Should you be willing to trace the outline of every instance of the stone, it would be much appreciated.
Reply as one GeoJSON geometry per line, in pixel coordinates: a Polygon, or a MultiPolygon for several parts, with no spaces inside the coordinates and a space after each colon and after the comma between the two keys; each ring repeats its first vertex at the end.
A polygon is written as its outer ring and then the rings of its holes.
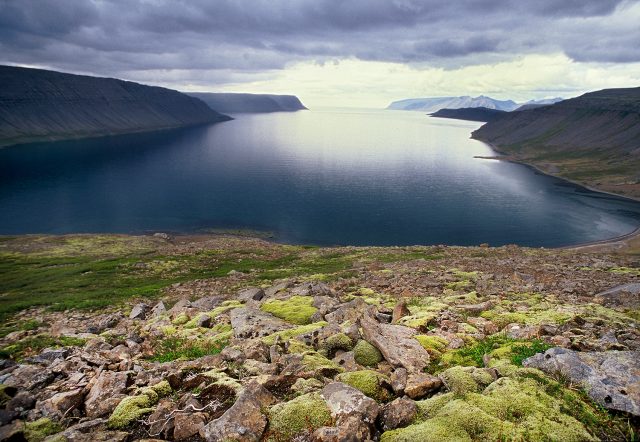
{"type": "Polygon", "coordinates": [[[595,296],[594,301],[608,307],[631,309],[640,309],[640,283],[629,283],[627,284],[620,285],[600,293],[595,296]]]}
{"type": "Polygon", "coordinates": [[[44,363],[46,364],[51,363],[59,359],[64,360],[70,353],[70,349],[66,348],[55,349],[47,348],[42,351],[36,356],[30,359],[35,363],[44,363]]]}
{"type": "Polygon", "coordinates": [[[278,318],[270,314],[257,309],[245,307],[246,308],[238,308],[231,310],[230,315],[231,323],[235,338],[246,338],[263,337],[288,328],[293,327],[285,321],[278,318]]]}
{"type": "Polygon", "coordinates": [[[330,323],[335,323],[340,324],[349,321],[354,323],[361,318],[366,310],[367,304],[360,297],[343,304],[334,311],[325,315],[325,320],[330,323]]]}
{"type": "Polygon", "coordinates": [[[424,373],[413,373],[408,375],[406,386],[404,389],[404,393],[412,399],[419,399],[423,398],[431,393],[435,393],[442,385],[442,381],[440,378],[424,373]]]}
{"type": "Polygon", "coordinates": [[[275,397],[267,390],[256,382],[251,382],[240,393],[233,406],[226,411],[222,416],[212,421],[200,429],[199,435],[208,442],[215,442],[225,440],[231,440],[251,442],[260,440],[267,424],[267,418],[262,414],[262,410],[276,402],[275,397]]]}
{"type": "Polygon", "coordinates": [[[129,315],[129,319],[144,320],[146,317],[149,307],[147,304],[143,303],[137,303],[132,309],[129,315]]]}
{"type": "Polygon", "coordinates": [[[573,385],[581,385],[594,401],[606,408],[626,412],[640,417],[640,351],[578,352],[563,348],[555,347],[533,356],[523,361],[523,366],[537,368],[549,374],[563,374],[573,385]]]}
{"type": "Polygon", "coordinates": [[[24,423],[21,421],[15,421],[9,424],[0,426],[0,441],[5,442],[18,442],[25,441],[24,434],[24,423]]]}
{"type": "Polygon", "coordinates": [[[475,304],[465,304],[456,306],[456,308],[465,312],[471,315],[478,315],[483,312],[489,310],[493,307],[493,302],[489,301],[479,303],[475,304]]]}
{"type": "Polygon", "coordinates": [[[18,411],[20,412],[32,409],[35,405],[36,401],[35,397],[30,393],[26,391],[19,391],[15,396],[10,399],[6,405],[6,409],[12,411],[18,411]]]}
{"type": "Polygon", "coordinates": [[[399,301],[395,306],[393,310],[391,322],[395,324],[400,319],[405,316],[412,314],[407,306],[406,301],[402,300],[404,301],[399,301]]]}
{"type": "Polygon", "coordinates": [[[407,384],[408,374],[406,368],[400,367],[394,370],[390,377],[390,383],[393,390],[396,395],[403,395],[407,384]]]}
{"type": "Polygon", "coordinates": [[[338,426],[343,419],[350,416],[357,416],[370,426],[374,424],[380,410],[376,401],[368,397],[357,389],[341,382],[332,382],[324,387],[322,391],[322,396],[330,409],[333,418],[338,422],[338,426]]]}
{"type": "Polygon", "coordinates": [[[154,318],[166,313],[166,308],[163,302],[159,301],[151,310],[149,316],[153,318],[154,318]]]}
{"type": "Polygon", "coordinates": [[[92,385],[85,399],[85,408],[87,417],[92,418],[102,417],[112,412],[121,400],[125,397],[128,381],[128,375],[124,372],[119,372],[103,371],[99,376],[92,381],[92,385]]]}
{"type": "Polygon", "coordinates": [[[199,413],[179,413],[174,416],[174,425],[173,436],[174,440],[179,441],[188,439],[198,434],[201,429],[204,428],[206,421],[206,417],[203,413],[199,413]]]}
{"type": "Polygon", "coordinates": [[[53,373],[48,369],[43,368],[39,366],[29,365],[19,365],[2,382],[4,385],[21,389],[22,390],[27,390],[42,389],[51,383],[55,377],[53,373]]]}
{"type": "Polygon", "coordinates": [[[395,367],[403,366],[409,373],[420,372],[428,365],[430,358],[429,353],[421,346],[417,340],[413,338],[417,331],[411,328],[399,325],[387,324],[381,324],[377,322],[369,315],[364,315],[360,322],[365,339],[378,348],[386,360],[395,367]]]}
{"type": "Polygon", "coordinates": [[[54,415],[58,417],[66,417],[71,410],[78,408],[82,405],[84,396],[84,391],[81,387],[70,391],[57,393],[45,402],[42,407],[48,415],[54,415]]]}
{"type": "Polygon", "coordinates": [[[207,314],[200,314],[196,319],[196,323],[197,327],[210,328],[212,324],[212,317],[207,314]]]}
{"type": "Polygon", "coordinates": [[[265,296],[265,292],[260,288],[255,287],[252,287],[241,290],[236,296],[236,299],[241,302],[258,301],[262,300],[265,296]]]}
{"type": "Polygon", "coordinates": [[[380,426],[383,431],[387,431],[407,426],[413,422],[417,414],[417,405],[413,400],[405,398],[398,398],[393,401],[383,406],[379,418],[380,426]]]}

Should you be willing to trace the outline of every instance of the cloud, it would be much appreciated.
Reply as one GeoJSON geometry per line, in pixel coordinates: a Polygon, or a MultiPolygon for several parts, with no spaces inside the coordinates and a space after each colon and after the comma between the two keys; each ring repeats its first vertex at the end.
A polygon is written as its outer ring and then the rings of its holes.
{"type": "Polygon", "coordinates": [[[268,79],[279,78],[295,67],[347,60],[405,65],[408,69],[429,72],[440,69],[456,71],[469,67],[506,63],[529,56],[562,54],[571,62],[627,65],[627,69],[640,60],[640,2],[636,0],[538,0],[531,2],[514,0],[180,0],[0,0],[0,62],[40,66],[67,71],[119,77],[145,82],[186,88],[197,87],[211,89],[261,82],[266,88],[268,79]]]}

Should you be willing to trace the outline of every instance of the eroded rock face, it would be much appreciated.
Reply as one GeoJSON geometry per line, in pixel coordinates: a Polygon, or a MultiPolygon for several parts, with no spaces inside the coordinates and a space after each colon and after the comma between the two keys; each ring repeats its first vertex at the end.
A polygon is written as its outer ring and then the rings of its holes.
{"type": "Polygon", "coordinates": [[[262,409],[276,402],[275,397],[263,387],[255,382],[250,382],[239,395],[233,406],[226,411],[221,417],[212,421],[199,430],[199,434],[208,442],[216,442],[226,440],[232,440],[252,442],[260,440],[267,424],[267,419],[262,413],[262,409]]]}
{"type": "Polygon", "coordinates": [[[380,351],[388,362],[396,367],[401,366],[407,369],[408,373],[422,372],[424,368],[428,365],[430,358],[429,354],[418,342],[414,337],[417,333],[415,329],[399,325],[387,324],[380,324],[368,315],[364,315],[361,321],[364,336],[366,340],[376,346],[380,351]]]}
{"type": "Polygon", "coordinates": [[[149,310],[149,306],[148,305],[143,303],[139,303],[134,306],[131,311],[128,318],[133,319],[144,320],[149,310]]]}
{"type": "Polygon", "coordinates": [[[552,348],[543,353],[538,354],[527,359],[523,362],[524,366],[537,368],[547,373],[553,374],[558,372],[567,377],[571,383],[584,386],[585,390],[594,401],[607,408],[627,412],[640,417],[640,352],[632,351],[578,352],[562,348],[552,348]]]}
{"type": "Polygon", "coordinates": [[[265,336],[269,335],[275,332],[283,330],[287,328],[291,328],[290,324],[270,314],[257,309],[245,307],[233,309],[230,313],[231,324],[236,338],[251,338],[265,336]]]}

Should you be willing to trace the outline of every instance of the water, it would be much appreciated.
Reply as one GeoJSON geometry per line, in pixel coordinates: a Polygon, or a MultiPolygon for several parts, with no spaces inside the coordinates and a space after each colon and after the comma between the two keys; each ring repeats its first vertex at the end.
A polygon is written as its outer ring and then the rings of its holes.
{"type": "Polygon", "coordinates": [[[493,155],[489,147],[468,137],[478,123],[429,118],[419,112],[326,110],[239,116],[233,121],[210,126],[162,132],[28,145],[0,149],[0,234],[96,232],[140,233],[157,231],[188,232],[229,228],[272,232],[276,240],[295,243],[373,245],[446,244],[468,245],[512,243],[531,246],[559,246],[608,238],[633,231],[640,223],[640,204],[595,193],[515,164],[472,158],[477,155],[493,155]]]}

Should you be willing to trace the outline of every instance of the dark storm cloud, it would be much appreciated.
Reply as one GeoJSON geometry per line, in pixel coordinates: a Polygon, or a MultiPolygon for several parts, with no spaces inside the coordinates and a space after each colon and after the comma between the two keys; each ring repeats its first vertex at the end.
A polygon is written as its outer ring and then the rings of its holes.
{"type": "Polygon", "coordinates": [[[250,74],[259,75],[264,71],[283,68],[286,63],[305,60],[324,62],[335,58],[354,57],[366,60],[391,61],[450,67],[509,58],[519,54],[562,52],[578,61],[621,62],[640,61],[640,28],[633,17],[625,21],[623,12],[639,2],[626,0],[458,0],[181,0],[0,0],[0,62],[49,66],[58,69],[124,77],[150,81],[166,81],[174,71],[193,84],[206,84],[215,81],[236,81],[250,74]]]}

